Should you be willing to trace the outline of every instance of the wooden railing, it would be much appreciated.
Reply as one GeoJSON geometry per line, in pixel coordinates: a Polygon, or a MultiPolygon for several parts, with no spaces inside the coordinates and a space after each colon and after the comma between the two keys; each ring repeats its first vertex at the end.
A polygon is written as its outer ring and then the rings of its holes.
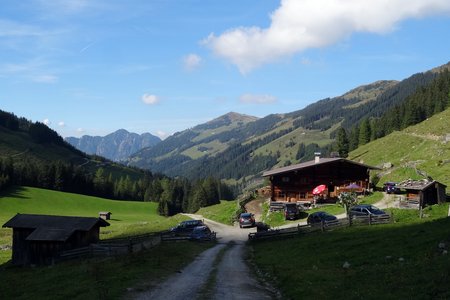
{"type": "Polygon", "coordinates": [[[393,219],[391,215],[387,214],[382,215],[354,216],[350,218],[336,220],[330,221],[322,221],[322,222],[309,225],[299,225],[295,227],[279,229],[270,229],[266,231],[261,231],[248,234],[249,241],[269,238],[273,238],[289,236],[294,236],[313,232],[334,230],[338,228],[345,227],[363,225],[373,225],[391,223],[393,219]]]}

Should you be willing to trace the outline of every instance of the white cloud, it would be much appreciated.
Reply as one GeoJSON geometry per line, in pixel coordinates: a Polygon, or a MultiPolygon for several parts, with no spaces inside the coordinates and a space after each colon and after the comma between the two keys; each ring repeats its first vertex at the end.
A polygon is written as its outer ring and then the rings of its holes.
{"type": "Polygon", "coordinates": [[[277,101],[276,97],[269,95],[262,95],[248,94],[244,94],[240,96],[240,102],[242,103],[261,104],[268,104],[273,103],[277,101]]]}
{"type": "Polygon", "coordinates": [[[34,82],[43,83],[56,83],[58,81],[58,77],[53,75],[36,75],[38,76],[33,76],[32,79],[34,82]]]}
{"type": "Polygon", "coordinates": [[[51,124],[51,121],[47,118],[42,121],[43,123],[44,124],[48,126],[51,124]]]}
{"type": "Polygon", "coordinates": [[[195,54],[189,54],[183,58],[184,68],[190,71],[191,71],[195,69],[200,66],[202,60],[201,57],[195,54]]]}
{"type": "Polygon", "coordinates": [[[82,128],[77,128],[76,131],[78,134],[82,134],[86,131],[82,128]]]}
{"type": "Polygon", "coordinates": [[[65,122],[64,121],[60,121],[59,123],[58,121],[58,126],[63,127],[65,127],[65,122]]]}
{"type": "Polygon", "coordinates": [[[446,0],[312,0],[282,0],[280,7],[271,14],[271,23],[268,28],[252,27],[241,27],[229,30],[218,36],[211,34],[204,41],[217,55],[224,58],[237,66],[242,73],[246,73],[259,66],[308,49],[329,46],[349,36],[354,32],[384,33],[393,30],[400,21],[411,18],[417,18],[450,12],[450,1],[446,0]]]}
{"type": "Polygon", "coordinates": [[[160,98],[158,96],[149,94],[144,94],[141,98],[142,102],[149,105],[153,105],[158,103],[160,102],[160,98]]]}

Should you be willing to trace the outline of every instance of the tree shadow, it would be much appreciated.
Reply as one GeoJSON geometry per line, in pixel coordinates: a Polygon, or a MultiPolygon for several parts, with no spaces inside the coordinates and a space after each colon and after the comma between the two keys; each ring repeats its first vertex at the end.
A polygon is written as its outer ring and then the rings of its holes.
{"type": "Polygon", "coordinates": [[[25,188],[21,186],[13,186],[6,189],[7,190],[0,191],[0,198],[5,197],[10,197],[22,199],[30,199],[30,197],[24,196],[24,194],[25,188]]]}

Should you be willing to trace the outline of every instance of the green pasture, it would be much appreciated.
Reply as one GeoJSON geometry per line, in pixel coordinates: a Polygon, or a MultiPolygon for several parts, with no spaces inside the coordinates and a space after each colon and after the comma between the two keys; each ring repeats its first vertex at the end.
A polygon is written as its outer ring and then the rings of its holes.
{"type": "MultiPolygon", "coordinates": [[[[0,193],[0,224],[2,225],[11,218],[18,213],[74,216],[97,217],[100,211],[107,211],[112,212],[111,220],[107,220],[110,226],[101,228],[100,237],[102,239],[152,232],[163,231],[188,218],[180,215],[169,218],[160,216],[156,213],[157,203],[149,202],[123,201],[111,200],[95,197],[35,188],[27,187],[15,187],[0,193]]],[[[3,228],[0,231],[0,245],[11,245],[11,229],[3,228]]],[[[10,259],[11,252],[12,251],[0,251],[0,264],[10,259]]]]}
{"type": "Polygon", "coordinates": [[[214,220],[214,221],[229,225],[232,225],[235,220],[236,211],[239,209],[236,201],[226,201],[222,200],[220,204],[218,204],[206,207],[200,208],[196,213],[208,219],[214,220]]]}
{"type": "Polygon", "coordinates": [[[251,244],[250,258],[255,267],[280,290],[283,299],[450,299],[449,281],[450,259],[448,252],[450,248],[450,218],[446,218],[448,205],[436,205],[426,209],[425,218],[419,219],[417,210],[393,210],[396,223],[383,225],[350,227],[322,233],[306,234],[293,238],[257,241],[251,244]]]}

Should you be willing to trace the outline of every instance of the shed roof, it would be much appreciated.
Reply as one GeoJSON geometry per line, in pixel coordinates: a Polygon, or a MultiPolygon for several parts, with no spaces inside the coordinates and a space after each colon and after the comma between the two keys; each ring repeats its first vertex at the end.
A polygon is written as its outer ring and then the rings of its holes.
{"type": "Polygon", "coordinates": [[[319,162],[315,162],[315,160],[313,160],[306,162],[276,169],[264,172],[263,177],[279,174],[285,173],[302,169],[304,169],[315,166],[320,165],[328,164],[331,163],[341,161],[357,165],[371,169],[378,169],[378,168],[367,165],[350,160],[343,158],[320,158],[319,162]]]}
{"type": "Polygon", "coordinates": [[[22,214],[16,214],[15,216],[4,224],[3,227],[16,228],[26,228],[30,229],[43,228],[48,228],[64,230],[73,230],[88,231],[96,225],[103,227],[109,226],[110,224],[101,218],[89,217],[58,216],[48,215],[22,214]]]}
{"type": "Polygon", "coordinates": [[[73,230],[66,228],[63,229],[57,228],[40,227],[36,229],[25,239],[28,241],[58,241],[63,242],[69,239],[72,234],[73,234],[75,230],[73,230]]]}
{"type": "Polygon", "coordinates": [[[413,190],[422,191],[427,189],[437,183],[438,184],[445,187],[447,186],[434,180],[425,179],[417,180],[408,179],[397,184],[396,187],[399,188],[407,190],[413,190]]]}

